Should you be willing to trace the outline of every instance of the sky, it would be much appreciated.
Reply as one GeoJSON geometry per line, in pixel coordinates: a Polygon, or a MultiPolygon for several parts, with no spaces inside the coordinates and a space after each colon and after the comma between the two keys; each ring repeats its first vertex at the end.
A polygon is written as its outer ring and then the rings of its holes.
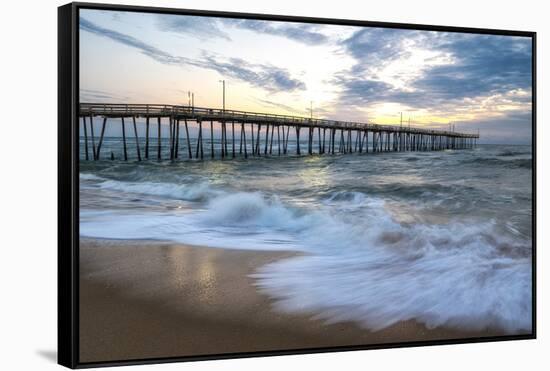
{"type": "Polygon", "coordinates": [[[404,124],[427,128],[448,128],[450,123],[460,132],[480,132],[480,143],[530,144],[532,105],[531,38],[522,37],[300,23],[80,9],[80,102],[189,104],[188,92],[193,91],[195,106],[222,108],[222,80],[226,80],[226,108],[231,109],[315,117],[351,121],[399,125],[402,114],[404,124]]]}

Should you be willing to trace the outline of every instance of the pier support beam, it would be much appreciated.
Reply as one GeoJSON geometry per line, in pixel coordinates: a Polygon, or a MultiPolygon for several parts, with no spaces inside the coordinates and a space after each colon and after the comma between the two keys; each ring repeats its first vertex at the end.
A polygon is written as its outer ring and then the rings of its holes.
{"type": "Polygon", "coordinates": [[[232,154],[232,158],[235,158],[235,126],[234,127],[235,123],[236,122],[232,121],[232,154]]]}
{"type": "Polygon", "coordinates": [[[198,120],[200,121],[197,121],[197,124],[199,124],[199,132],[197,136],[197,150],[195,154],[195,158],[199,158],[199,152],[200,154],[201,161],[204,155],[204,154],[202,146],[202,121],[198,120]]]}
{"type": "Polygon", "coordinates": [[[157,118],[157,159],[160,160],[161,160],[162,156],[161,155],[161,148],[162,150],[161,140],[162,136],[161,135],[161,118],[159,115],[157,118]]]}
{"type": "Polygon", "coordinates": [[[336,130],[337,129],[333,128],[331,130],[331,151],[334,156],[335,153],[335,140],[336,130]]]}
{"type": "Polygon", "coordinates": [[[172,116],[170,116],[169,119],[169,156],[170,160],[173,160],[174,158],[174,121],[172,116]]]}
{"type": "Polygon", "coordinates": [[[180,127],[180,119],[178,118],[176,119],[175,120],[175,126],[176,124],[175,131],[175,156],[176,160],[178,158],[179,146],[179,141],[180,135],[179,136],[180,127]]]}
{"type": "Polygon", "coordinates": [[[123,140],[123,150],[124,160],[126,161],[128,160],[127,153],[127,148],[125,132],[125,124],[124,117],[121,117],[122,134],[123,140]]]}
{"type": "Polygon", "coordinates": [[[272,155],[272,150],[274,135],[274,127],[272,124],[271,128],[270,145],[269,150],[269,154],[272,155]]]}
{"type": "Polygon", "coordinates": [[[149,120],[149,116],[147,116],[146,119],[146,131],[145,135],[146,139],[145,144],[145,158],[148,159],[149,157],[149,127],[150,125],[149,120]]]}
{"type": "MultiPolygon", "coordinates": [[[[244,139],[244,155],[246,159],[248,157],[247,152],[246,135],[246,133],[245,126],[244,121],[241,126],[241,137],[243,141],[244,139]]],[[[251,124],[252,134],[252,139],[253,137],[253,127],[251,124]]]]}
{"type": "Polygon", "coordinates": [[[141,156],[137,129],[136,120],[135,116],[132,117],[133,121],[134,133],[135,135],[136,149],[138,161],[141,161],[141,156]]]}
{"type": "Polygon", "coordinates": [[[286,138],[285,141],[284,149],[284,153],[285,155],[288,151],[289,136],[290,130],[290,126],[287,126],[286,138]]]}
{"type": "Polygon", "coordinates": [[[270,129],[270,125],[268,124],[266,125],[266,129],[265,142],[264,155],[267,155],[268,151],[269,133],[270,129]]]}
{"type": "Polygon", "coordinates": [[[261,124],[258,124],[257,132],[256,143],[256,147],[255,151],[256,155],[260,156],[260,140],[261,124]]]}
{"type": "Polygon", "coordinates": [[[107,117],[104,117],[99,141],[97,149],[97,153],[96,160],[99,160],[100,158],[100,152],[103,141],[105,129],[106,127],[107,117]]]}
{"type": "Polygon", "coordinates": [[[186,140],[187,144],[188,154],[189,159],[192,159],[192,151],[190,139],[189,134],[187,119],[185,117],[184,119],[184,123],[186,134],[186,140]]]}
{"type": "Polygon", "coordinates": [[[300,127],[296,126],[296,141],[297,147],[296,151],[297,155],[301,155],[300,148],[300,127]]]}
{"type": "Polygon", "coordinates": [[[93,115],[90,115],[90,130],[92,146],[92,156],[93,160],[96,160],[97,158],[96,152],[95,137],[94,132],[93,115]]]}
{"type": "Polygon", "coordinates": [[[327,134],[327,128],[323,128],[323,151],[320,153],[325,154],[325,147],[326,141],[325,141],[327,134]]]}
{"type": "Polygon", "coordinates": [[[213,126],[213,122],[211,119],[210,124],[210,133],[211,151],[211,158],[213,159],[215,157],[214,154],[214,139],[213,126]]]}
{"type": "Polygon", "coordinates": [[[83,130],[84,134],[85,152],[85,160],[88,161],[89,159],[88,140],[87,129],[86,120],[86,116],[83,116],[83,130]]]}
{"type": "MultiPolygon", "coordinates": [[[[278,156],[282,155],[281,154],[281,150],[280,135],[280,127],[281,126],[277,125],[277,140],[278,152],[278,156]]],[[[284,136],[284,133],[283,134],[284,136]]]]}

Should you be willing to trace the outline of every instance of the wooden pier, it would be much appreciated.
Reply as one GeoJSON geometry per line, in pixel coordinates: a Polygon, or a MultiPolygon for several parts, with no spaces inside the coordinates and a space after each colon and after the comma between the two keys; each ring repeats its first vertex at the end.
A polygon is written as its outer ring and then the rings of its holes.
{"type": "Polygon", "coordinates": [[[136,154],[135,158],[139,161],[152,158],[163,159],[162,145],[167,143],[162,141],[161,119],[169,120],[169,127],[167,159],[174,160],[181,158],[191,159],[216,158],[234,158],[238,156],[279,156],[289,154],[289,141],[295,144],[293,151],[296,155],[307,154],[365,153],[409,151],[431,151],[451,149],[470,149],[476,146],[479,135],[449,131],[425,129],[398,125],[383,125],[312,118],[209,108],[156,104],[119,104],[81,103],[79,113],[83,126],[85,160],[99,160],[107,125],[120,124],[122,131],[123,155],[124,160],[128,160],[128,140],[132,141],[135,145],[136,154]],[[137,118],[145,118],[145,138],[139,139],[136,122],[137,118]],[[189,137],[189,123],[196,123],[199,132],[195,138],[189,137]],[[126,123],[132,123],[133,139],[127,139],[126,123]],[[209,125],[210,139],[203,138],[204,124],[209,125]],[[180,153],[181,143],[185,143],[185,153],[180,153]],[[295,133],[295,139],[288,138],[291,130],[295,133]],[[99,131],[94,126],[98,118],[100,124],[99,131]],[[219,137],[214,138],[215,124],[219,137]],[[301,148],[305,137],[307,148],[301,148]],[[156,130],[156,135],[152,135],[152,124],[156,130]]]}

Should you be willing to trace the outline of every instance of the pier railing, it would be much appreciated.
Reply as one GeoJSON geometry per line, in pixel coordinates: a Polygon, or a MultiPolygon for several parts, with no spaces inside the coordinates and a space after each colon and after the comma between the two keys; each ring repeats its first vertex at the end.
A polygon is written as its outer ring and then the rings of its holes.
{"type": "Polygon", "coordinates": [[[246,123],[262,123],[309,127],[331,128],[349,130],[362,130],[418,134],[437,135],[460,138],[479,138],[479,134],[471,133],[464,133],[451,131],[395,125],[385,125],[373,123],[366,123],[325,119],[286,115],[252,112],[227,109],[185,106],[181,105],[151,104],[118,104],[80,103],[80,116],[132,117],[169,117],[192,120],[227,122],[236,121],[246,123]]]}

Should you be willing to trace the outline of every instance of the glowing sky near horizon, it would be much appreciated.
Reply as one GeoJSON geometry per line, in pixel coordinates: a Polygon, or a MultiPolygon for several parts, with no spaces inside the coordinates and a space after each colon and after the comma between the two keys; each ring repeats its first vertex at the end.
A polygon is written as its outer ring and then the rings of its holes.
{"type": "Polygon", "coordinates": [[[530,143],[532,104],[531,38],[519,37],[315,24],[93,10],[82,9],[80,15],[80,101],[88,102],[188,104],[188,91],[194,92],[196,106],[220,107],[222,103],[221,79],[226,80],[226,108],[231,109],[309,116],[309,102],[313,101],[313,115],[317,117],[398,125],[402,111],[405,124],[410,118],[412,126],[442,128],[453,122],[457,131],[474,132],[480,130],[483,143],[530,143]]]}

